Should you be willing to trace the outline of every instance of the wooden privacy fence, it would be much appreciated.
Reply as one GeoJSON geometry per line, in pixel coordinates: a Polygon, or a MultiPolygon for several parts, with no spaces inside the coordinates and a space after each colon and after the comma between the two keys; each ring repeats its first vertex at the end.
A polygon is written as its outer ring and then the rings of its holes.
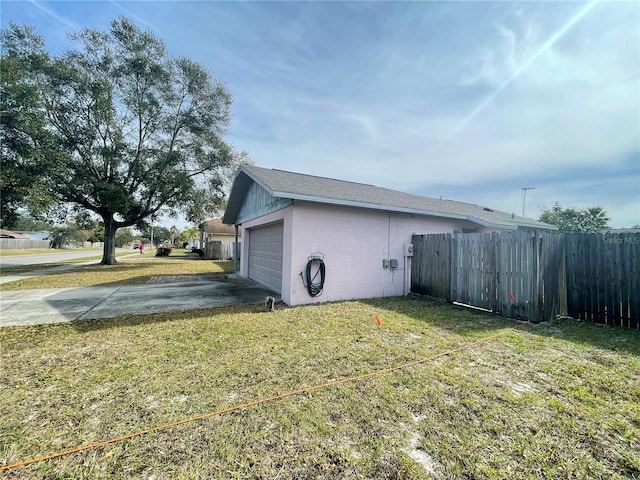
{"type": "Polygon", "coordinates": [[[566,252],[566,280],[567,314],[574,318],[615,325],[627,326],[631,328],[640,328],[640,233],[626,233],[621,234],[587,235],[569,235],[565,236],[566,252]]]}
{"type": "Polygon", "coordinates": [[[50,247],[50,240],[34,240],[24,239],[4,238],[0,238],[0,250],[28,249],[41,249],[50,247]]]}
{"type": "Polygon", "coordinates": [[[514,232],[515,233],[413,235],[414,253],[411,276],[411,291],[493,311],[501,315],[536,322],[546,320],[561,315],[613,325],[640,328],[640,274],[638,266],[640,259],[640,234],[564,235],[548,233],[514,232]]]}
{"type": "MultiPolygon", "coordinates": [[[[233,259],[234,255],[235,246],[235,242],[210,241],[205,243],[205,252],[204,257],[208,259],[215,260],[224,260],[233,259]]],[[[238,252],[241,248],[241,244],[239,241],[238,246],[238,252]]]]}

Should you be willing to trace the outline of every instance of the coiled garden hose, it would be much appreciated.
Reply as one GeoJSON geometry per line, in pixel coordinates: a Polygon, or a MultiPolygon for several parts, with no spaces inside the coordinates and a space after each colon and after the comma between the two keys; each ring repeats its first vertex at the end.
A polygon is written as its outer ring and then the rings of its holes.
{"type": "Polygon", "coordinates": [[[300,275],[308,292],[311,297],[316,297],[322,293],[325,281],[326,269],[323,259],[319,258],[310,258],[306,267],[306,286],[305,283],[305,279],[301,271],[300,275]],[[317,266],[314,273],[314,266],[317,266]]]}

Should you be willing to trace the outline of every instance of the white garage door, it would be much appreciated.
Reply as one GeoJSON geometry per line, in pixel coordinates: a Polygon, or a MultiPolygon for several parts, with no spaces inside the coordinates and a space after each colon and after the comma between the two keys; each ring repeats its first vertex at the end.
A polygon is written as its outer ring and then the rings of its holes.
{"type": "Polygon", "coordinates": [[[249,243],[248,276],[253,280],[281,294],[282,286],[283,231],[283,223],[279,223],[267,226],[250,229],[249,243]]]}

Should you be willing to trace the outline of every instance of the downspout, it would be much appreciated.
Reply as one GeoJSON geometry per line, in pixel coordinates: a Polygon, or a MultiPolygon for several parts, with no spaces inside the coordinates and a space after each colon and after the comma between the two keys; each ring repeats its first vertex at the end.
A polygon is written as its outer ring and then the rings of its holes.
{"type": "Polygon", "coordinates": [[[235,235],[234,254],[234,273],[238,273],[238,224],[234,224],[235,230],[235,235]]]}

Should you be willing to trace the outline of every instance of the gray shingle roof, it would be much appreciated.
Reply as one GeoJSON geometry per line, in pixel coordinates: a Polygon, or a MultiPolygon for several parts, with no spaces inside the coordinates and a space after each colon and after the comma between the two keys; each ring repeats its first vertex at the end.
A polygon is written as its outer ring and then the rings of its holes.
{"type": "Polygon", "coordinates": [[[468,220],[485,226],[510,229],[525,227],[545,229],[555,229],[555,227],[527,218],[473,204],[421,196],[370,185],[253,166],[242,168],[234,183],[223,220],[226,223],[234,223],[241,207],[241,203],[251,182],[256,182],[275,197],[287,198],[322,203],[353,206],[391,211],[402,212],[468,220]]]}

